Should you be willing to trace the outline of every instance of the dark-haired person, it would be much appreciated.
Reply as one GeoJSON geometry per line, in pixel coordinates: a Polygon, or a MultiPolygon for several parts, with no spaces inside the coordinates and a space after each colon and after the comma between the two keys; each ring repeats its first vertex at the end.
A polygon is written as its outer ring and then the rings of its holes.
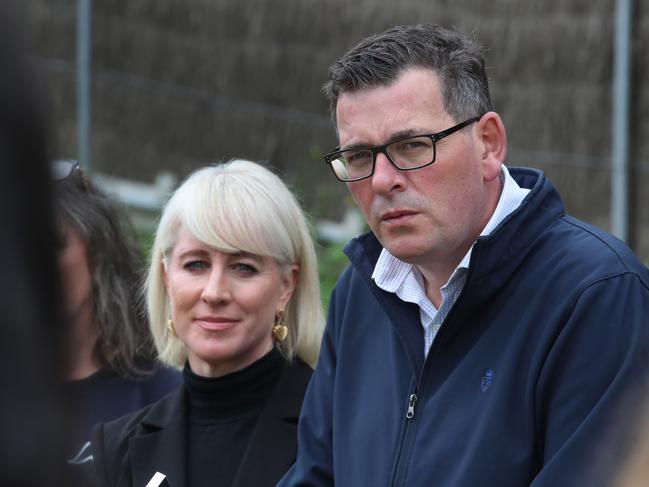
{"type": "Polygon", "coordinates": [[[499,115],[492,108],[483,56],[476,41],[435,25],[399,26],[364,40],[331,66],[325,90],[330,100],[340,146],[324,157],[337,179],[345,183],[373,231],[352,240],[345,249],[352,265],[341,275],[332,296],[321,355],[306,396],[300,421],[298,459],[280,486],[332,486],[555,487],[608,486],[615,467],[623,459],[642,395],[649,368],[649,273],[623,242],[566,214],[557,191],[540,170],[506,167],[506,132],[499,115]],[[628,422],[617,421],[623,412],[628,422]]]}
{"type": "Polygon", "coordinates": [[[65,392],[75,413],[72,448],[68,460],[71,464],[88,461],[88,442],[92,426],[96,423],[111,420],[156,401],[180,383],[180,375],[177,371],[157,365],[154,359],[154,351],[140,297],[142,283],[143,261],[127,217],[113,200],[97,188],[83,173],[75,161],[59,160],[50,164],[54,184],[54,210],[58,233],[57,249],[63,287],[64,309],[67,320],[67,356],[65,392]]]}

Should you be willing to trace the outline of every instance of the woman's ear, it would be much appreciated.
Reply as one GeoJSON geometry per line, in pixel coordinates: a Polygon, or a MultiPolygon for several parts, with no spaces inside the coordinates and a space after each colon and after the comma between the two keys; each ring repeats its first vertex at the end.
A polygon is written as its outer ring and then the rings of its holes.
{"type": "Polygon", "coordinates": [[[168,294],[168,286],[167,265],[166,260],[163,256],[160,261],[160,268],[162,280],[164,285],[167,292],[168,294]]]}
{"type": "Polygon", "coordinates": [[[499,115],[495,112],[486,112],[477,123],[477,132],[480,143],[480,149],[482,152],[483,176],[485,181],[491,181],[499,177],[501,170],[501,166],[505,160],[507,147],[506,132],[502,121],[499,115]]]}
{"type": "Polygon", "coordinates": [[[297,282],[299,274],[299,266],[296,264],[292,264],[289,269],[283,276],[282,282],[283,286],[282,292],[279,299],[280,307],[284,308],[290,300],[295,289],[297,282]]]}

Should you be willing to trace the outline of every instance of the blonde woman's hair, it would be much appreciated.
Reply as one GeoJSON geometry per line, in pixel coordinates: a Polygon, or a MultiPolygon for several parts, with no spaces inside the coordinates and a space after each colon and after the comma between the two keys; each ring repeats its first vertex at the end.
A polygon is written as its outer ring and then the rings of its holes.
{"type": "Polygon", "coordinates": [[[163,210],[153,244],[145,291],[151,331],[161,361],[177,368],[182,367],[187,359],[187,353],[183,343],[168,332],[167,325],[171,310],[163,279],[163,265],[174,247],[180,228],[184,228],[198,241],[216,250],[227,253],[245,252],[274,258],[284,272],[289,272],[290,266],[295,264],[300,268],[295,289],[285,309],[285,322],[289,331],[288,336],[278,347],[289,362],[296,355],[313,367],[317,360],[324,323],[324,316],[320,296],[317,259],[307,220],[295,197],[278,176],[257,163],[244,160],[233,160],[227,163],[204,167],[192,173],[174,193],[163,210]]]}

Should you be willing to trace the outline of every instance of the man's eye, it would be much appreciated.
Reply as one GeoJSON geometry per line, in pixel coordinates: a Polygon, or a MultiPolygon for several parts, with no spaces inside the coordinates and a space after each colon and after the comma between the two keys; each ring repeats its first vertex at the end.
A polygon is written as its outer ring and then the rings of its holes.
{"type": "Polygon", "coordinates": [[[429,145],[424,142],[420,140],[415,140],[409,142],[405,144],[405,148],[408,149],[415,149],[427,147],[429,145]]]}
{"type": "Polygon", "coordinates": [[[364,151],[351,151],[345,154],[345,158],[348,163],[355,164],[360,164],[365,163],[369,160],[371,160],[371,153],[364,151]]]}
{"type": "Polygon", "coordinates": [[[403,141],[400,143],[398,143],[395,149],[398,151],[403,152],[418,150],[428,150],[432,145],[430,141],[422,138],[412,139],[403,141]]]}

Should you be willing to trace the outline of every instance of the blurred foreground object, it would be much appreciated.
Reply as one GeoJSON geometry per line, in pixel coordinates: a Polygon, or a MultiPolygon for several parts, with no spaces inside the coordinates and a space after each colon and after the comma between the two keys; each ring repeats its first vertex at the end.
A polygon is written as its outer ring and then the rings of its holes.
{"type": "Polygon", "coordinates": [[[65,485],[62,472],[66,424],[61,395],[57,386],[60,369],[62,324],[60,320],[53,225],[50,210],[50,189],[45,127],[41,112],[43,103],[37,98],[30,70],[4,10],[0,16],[0,64],[4,73],[0,77],[0,229],[0,327],[2,338],[0,342],[0,388],[3,398],[0,404],[0,486],[52,486],[65,485]]]}

